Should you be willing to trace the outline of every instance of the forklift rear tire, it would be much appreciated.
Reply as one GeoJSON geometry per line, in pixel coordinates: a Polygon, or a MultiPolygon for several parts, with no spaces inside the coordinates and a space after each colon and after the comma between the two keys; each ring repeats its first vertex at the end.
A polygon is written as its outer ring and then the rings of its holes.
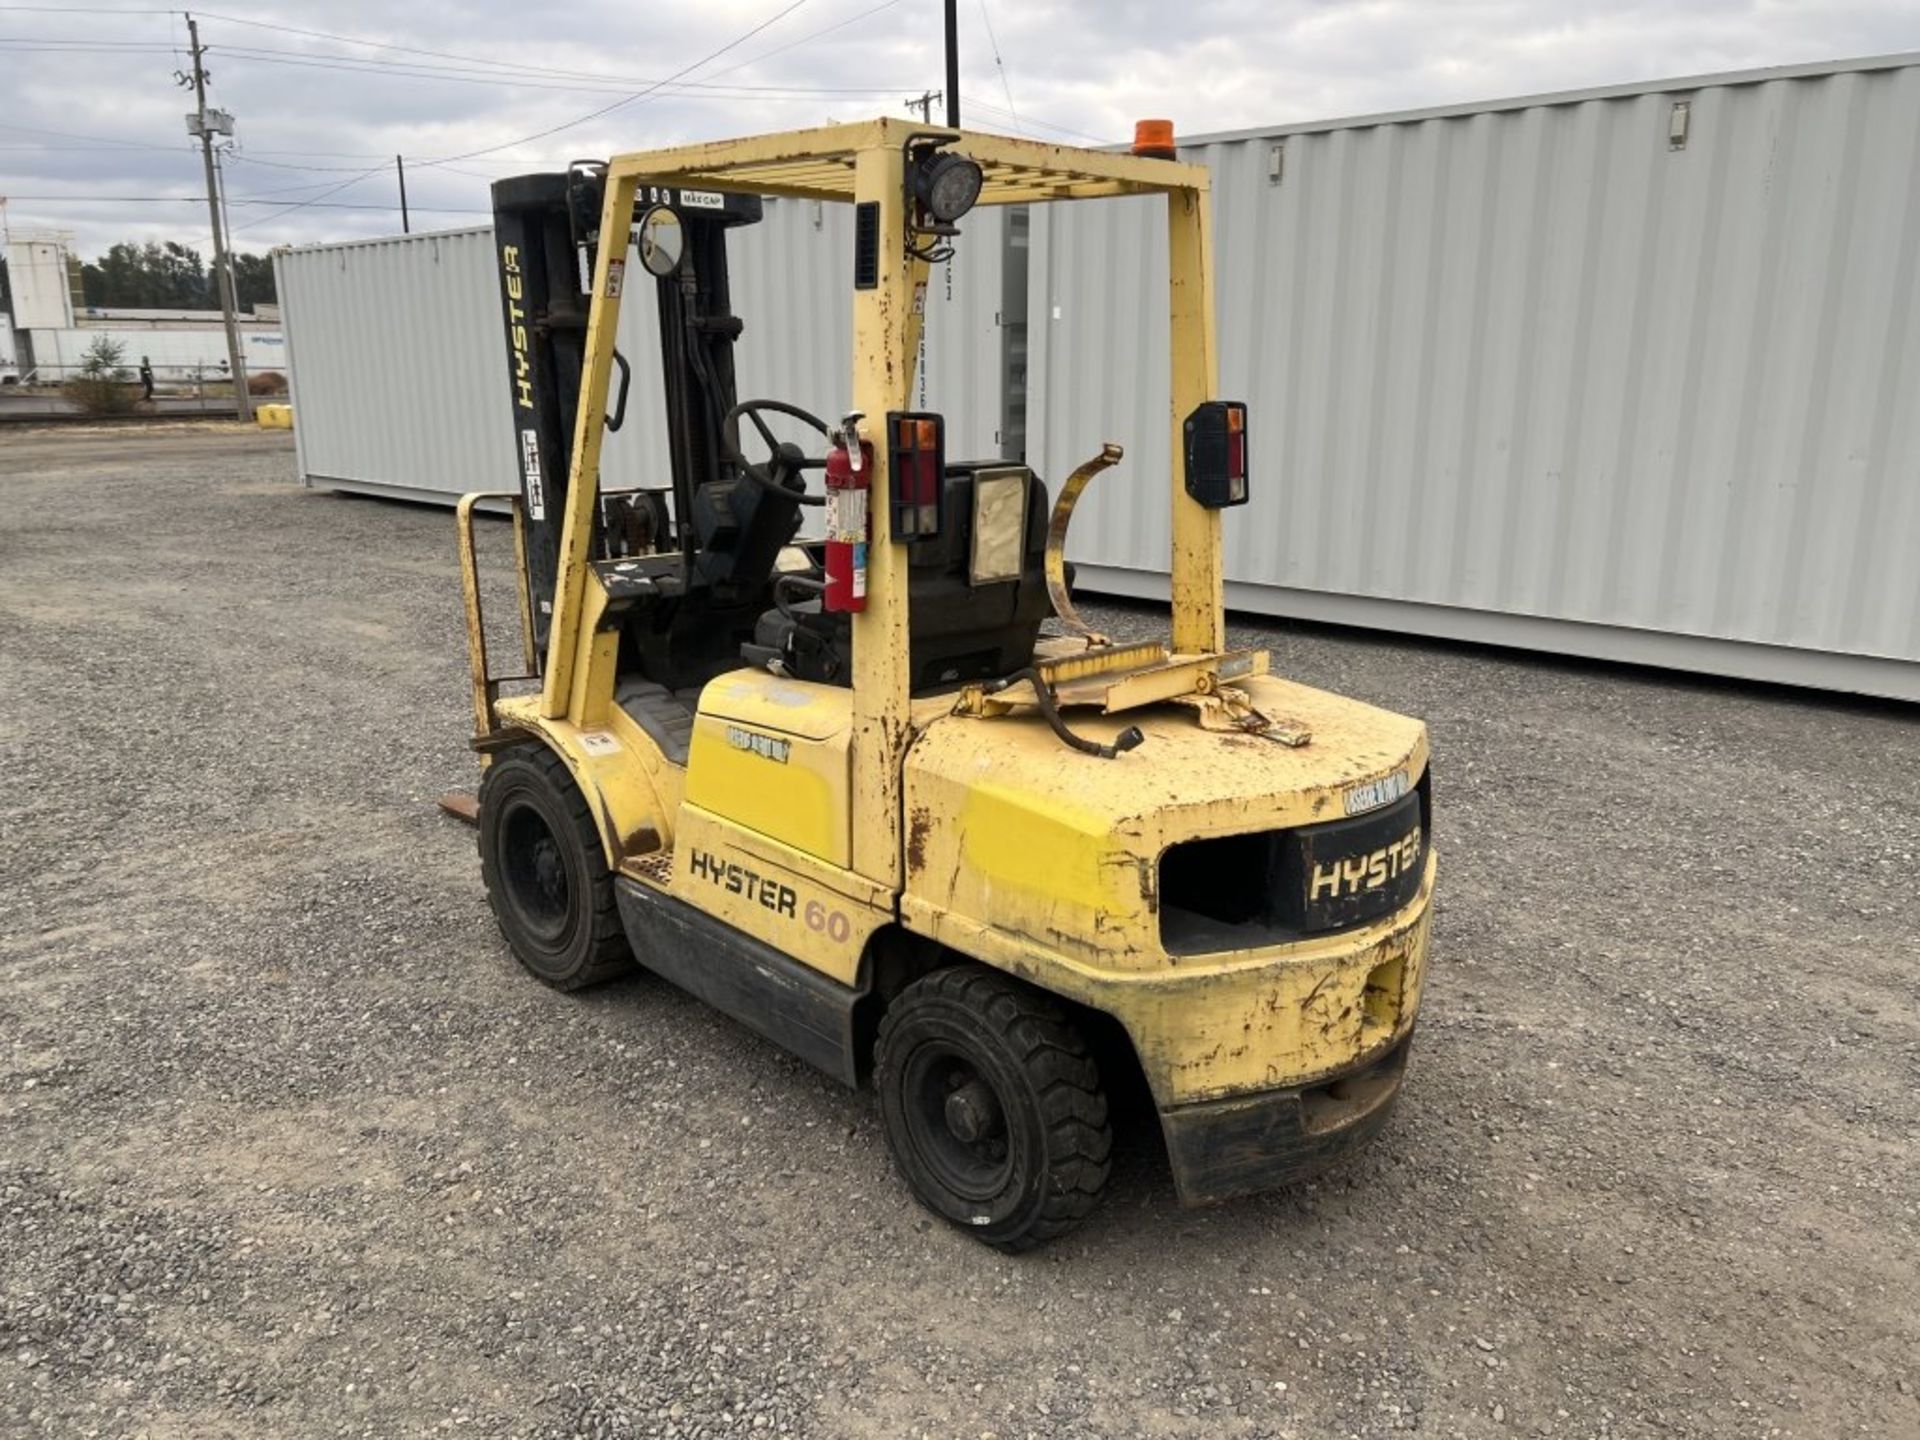
{"type": "Polygon", "coordinates": [[[965,963],[937,971],[903,990],[882,1017],[876,1048],[875,1079],[893,1160],[923,1206],[992,1247],[1011,1253],[1026,1250],[1071,1231],[1093,1210],[1108,1179],[1111,1131],[1100,1075],[1085,1043],[1060,1006],[1042,993],[992,969],[965,963]]]}
{"type": "Polygon", "coordinates": [[[493,913],[516,958],[540,981],[560,991],[573,991],[604,982],[629,969],[632,962],[599,832],[584,798],[560,757],[543,746],[527,745],[498,756],[487,768],[478,793],[478,840],[483,879],[493,913]]]}

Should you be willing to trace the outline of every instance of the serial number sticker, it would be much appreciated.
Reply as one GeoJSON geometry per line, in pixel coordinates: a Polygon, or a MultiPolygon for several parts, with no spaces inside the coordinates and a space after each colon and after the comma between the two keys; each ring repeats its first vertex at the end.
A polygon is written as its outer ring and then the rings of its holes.
{"type": "Polygon", "coordinates": [[[521,433],[523,470],[525,481],[525,491],[530,517],[537,521],[545,518],[543,481],[537,433],[533,428],[525,428],[521,433]]]}
{"type": "Polygon", "coordinates": [[[1349,817],[1382,807],[1404,796],[1410,787],[1407,773],[1402,769],[1379,779],[1349,787],[1344,793],[1345,812],[1349,817]]]}
{"type": "Polygon", "coordinates": [[[728,725],[724,733],[728,744],[736,749],[757,755],[780,764],[788,763],[791,745],[790,741],[766,735],[737,726],[728,725]]]}
{"type": "Polygon", "coordinates": [[[621,750],[620,742],[611,733],[604,731],[581,731],[580,736],[581,747],[591,754],[603,756],[618,755],[621,750]]]}

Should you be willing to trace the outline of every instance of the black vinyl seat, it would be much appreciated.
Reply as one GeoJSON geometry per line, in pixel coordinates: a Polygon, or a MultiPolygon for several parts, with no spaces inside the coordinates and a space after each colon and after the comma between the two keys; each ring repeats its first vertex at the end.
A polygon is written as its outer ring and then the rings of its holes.
{"type": "MultiPolygon", "coordinates": [[[[988,461],[948,466],[939,534],[908,543],[911,690],[920,693],[1009,674],[1030,664],[1041,624],[1051,612],[1044,571],[1048,497],[1044,482],[1028,471],[1021,574],[1015,579],[970,585],[975,473],[1006,467],[1007,461],[988,461]]],[[[823,614],[818,598],[796,599],[760,615],[753,642],[742,647],[742,658],[759,667],[774,663],[796,678],[830,684],[851,685],[851,623],[847,614],[823,614]]]]}

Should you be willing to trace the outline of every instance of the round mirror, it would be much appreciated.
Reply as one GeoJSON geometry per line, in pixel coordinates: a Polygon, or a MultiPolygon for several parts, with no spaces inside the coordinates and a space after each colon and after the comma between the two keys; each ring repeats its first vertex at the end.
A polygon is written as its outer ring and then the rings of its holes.
{"type": "Polygon", "coordinates": [[[684,231],[678,215],[666,207],[656,207],[645,216],[639,228],[638,241],[641,263],[650,274],[663,279],[675,273],[682,260],[685,241],[684,231]]]}

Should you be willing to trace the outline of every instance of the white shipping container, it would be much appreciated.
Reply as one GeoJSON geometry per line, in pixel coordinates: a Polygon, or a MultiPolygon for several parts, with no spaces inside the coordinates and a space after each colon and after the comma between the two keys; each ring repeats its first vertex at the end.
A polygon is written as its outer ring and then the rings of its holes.
{"type": "MultiPolygon", "coordinates": [[[[1222,394],[1248,402],[1253,502],[1225,514],[1230,604],[1248,610],[1920,699],[1920,89],[1920,56],[1905,55],[1195,139],[1181,153],[1211,167],[1222,394]]],[[[1169,554],[1165,224],[1146,201],[1039,207],[1033,221],[1031,430],[1039,469],[1055,482],[1110,438],[1128,447],[1123,467],[1098,481],[1076,517],[1073,552],[1084,588],[1163,595],[1169,554]]]]}
{"type": "MultiPolygon", "coordinates": [[[[276,279],[290,355],[299,467],[307,484],[445,502],[471,489],[512,490],[517,482],[506,353],[491,228],[482,228],[286,249],[275,254],[276,279]]],[[[731,305],[746,327],[734,351],[739,396],[788,400],[832,422],[846,411],[851,373],[852,235],[850,207],[769,199],[762,222],[729,232],[731,305]]],[[[951,455],[998,457],[1006,423],[1002,349],[1008,341],[1000,323],[1008,226],[997,211],[969,216],[957,261],[936,271],[930,288],[924,364],[917,394],[948,417],[951,455]]],[[[601,465],[607,486],[667,486],[669,479],[657,316],[650,287],[631,288],[621,310],[619,348],[634,372],[624,428],[606,438],[601,465]]],[[[789,433],[812,453],[824,442],[797,425],[789,433]]],[[[645,274],[632,258],[628,274],[645,274]]]]}

